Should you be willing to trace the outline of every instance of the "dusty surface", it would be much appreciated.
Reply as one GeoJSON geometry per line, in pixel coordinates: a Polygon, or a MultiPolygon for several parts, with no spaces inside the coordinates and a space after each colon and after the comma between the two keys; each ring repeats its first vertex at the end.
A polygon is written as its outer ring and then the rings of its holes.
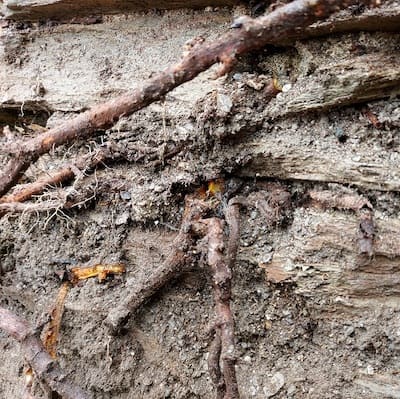
{"type": "MultiPolygon", "coordinates": [[[[353,95],[350,105],[322,105],[306,115],[290,108],[297,98],[309,98],[319,86],[329,87],[329,69],[363,56],[381,59],[382,70],[400,55],[400,42],[397,34],[355,33],[298,43],[289,48],[273,49],[243,59],[228,77],[212,80],[212,70],[168,95],[164,103],[155,104],[131,117],[121,119],[114,128],[91,142],[58,149],[38,162],[39,168],[54,167],[78,152],[84,153],[111,139],[131,152],[132,162],[113,163],[55,194],[84,192],[89,201],[73,210],[2,217],[0,225],[1,304],[36,323],[54,300],[60,284],[55,271],[70,266],[125,261],[128,273],[100,284],[93,279],[75,286],[68,295],[58,348],[59,361],[77,383],[98,398],[213,398],[213,388],[207,371],[208,331],[214,311],[208,272],[201,266],[164,288],[129,321],[123,335],[110,336],[102,323],[109,310],[125,297],[138,274],[146,274],[167,256],[182,214],[183,196],[203,183],[220,175],[243,196],[269,189],[265,182],[279,180],[290,191],[292,204],[280,226],[269,226],[257,207],[242,208],[240,251],[234,273],[234,309],[236,324],[239,387],[243,398],[400,398],[400,335],[399,266],[400,252],[398,243],[400,170],[399,141],[400,115],[399,85],[390,83],[390,90],[367,104],[353,95]],[[373,204],[378,226],[378,237],[391,237],[374,261],[360,271],[357,261],[357,214],[345,209],[315,209],[309,206],[307,191],[312,189],[363,194],[373,204]],[[268,104],[263,88],[273,76],[286,90],[268,104]],[[265,270],[282,264],[287,275],[280,283],[272,282],[265,270]],[[149,146],[162,162],[150,164],[149,146]],[[369,285],[361,294],[353,288],[367,281],[369,285]],[[177,155],[167,158],[169,149],[183,148],[177,155]],[[380,122],[376,126],[368,113],[365,106],[380,122]]],[[[108,17],[102,24],[78,25],[3,27],[0,82],[4,120],[15,122],[21,134],[33,134],[29,111],[45,110],[33,119],[34,124],[46,118],[49,126],[83,108],[119,92],[178,58],[183,44],[195,35],[214,36],[228,27],[233,10],[179,11],[108,17]],[[26,109],[24,118],[17,113],[26,109]]],[[[16,343],[0,333],[0,398],[19,397],[23,384],[23,360],[16,343]]],[[[38,168],[29,169],[26,180],[37,174],[38,168]]],[[[361,76],[354,61],[353,78],[361,76]]],[[[362,58],[359,65],[369,65],[362,58]]]]}
{"type": "Polygon", "coordinates": [[[189,7],[190,8],[203,8],[207,6],[225,6],[237,4],[235,0],[193,0],[189,3],[182,0],[146,0],[142,1],[136,0],[88,0],[83,4],[79,4],[66,0],[47,0],[43,1],[19,0],[4,0],[0,12],[9,19],[18,20],[37,20],[49,18],[60,20],[64,20],[69,17],[75,18],[81,16],[88,18],[93,18],[94,14],[97,17],[104,13],[122,13],[120,12],[154,9],[173,9],[189,7]]]}

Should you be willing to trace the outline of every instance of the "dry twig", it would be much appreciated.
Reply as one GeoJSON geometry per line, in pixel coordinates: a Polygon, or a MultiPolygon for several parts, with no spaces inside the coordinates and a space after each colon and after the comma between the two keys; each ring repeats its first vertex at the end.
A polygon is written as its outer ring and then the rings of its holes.
{"type": "Polygon", "coordinates": [[[0,203],[0,217],[7,213],[11,213],[40,212],[58,209],[65,207],[65,201],[61,200],[49,200],[41,202],[33,203],[22,203],[16,202],[4,203],[0,203]]]}
{"type": "Polygon", "coordinates": [[[54,173],[48,174],[48,173],[38,178],[35,182],[23,185],[12,194],[0,198],[0,204],[4,203],[23,202],[31,198],[32,196],[40,194],[47,188],[51,186],[56,186],[73,178],[77,175],[77,170],[81,174],[85,174],[91,169],[104,162],[108,159],[113,157],[113,155],[109,148],[101,148],[93,156],[87,155],[79,157],[74,163],[73,165],[67,165],[61,168],[54,173]]]}
{"type": "Polygon", "coordinates": [[[227,247],[227,260],[228,266],[232,269],[235,263],[239,244],[240,234],[239,227],[240,213],[239,215],[240,208],[239,204],[235,203],[234,197],[228,204],[224,211],[224,215],[228,226],[229,232],[227,247]]]}
{"type": "Polygon", "coordinates": [[[158,150],[155,148],[138,148],[134,150],[138,153],[147,152],[147,154],[134,156],[130,155],[122,145],[115,145],[112,143],[107,143],[107,145],[97,149],[94,153],[78,157],[74,163],[65,166],[52,173],[45,173],[35,181],[27,184],[17,185],[12,193],[0,198],[0,218],[7,213],[16,213],[48,211],[54,209],[74,207],[90,200],[81,193],[71,201],[65,199],[45,201],[29,204],[18,204],[18,202],[23,202],[34,196],[42,193],[48,188],[52,186],[56,186],[66,182],[74,177],[78,178],[86,175],[97,167],[111,161],[117,161],[123,159],[130,161],[138,162],[146,157],[146,167],[156,167],[166,160],[174,156],[181,151],[182,147],[179,145],[173,148],[163,155],[162,160],[158,159],[158,150]]]}
{"type": "Polygon", "coordinates": [[[67,375],[45,349],[41,341],[35,332],[32,331],[27,321],[17,316],[8,310],[0,307],[0,328],[19,342],[24,353],[27,362],[31,366],[39,380],[43,381],[54,391],[60,395],[65,399],[88,399],[89,395],[85,393],[82,389],[76,386],[69,381],[67,375]]]}
{"type": "Polygon", "coordinates": [[[339,9],[355,4],[378,5],[380,0],[296,0],[277,9],[266,16],[255,19],[248,17],[242,17],[236,20],[233,26],[237,28],[214,42],[196,46],[176,64],[168,68],[147,81],[131,92],[121,96],[81,114],[57,127],[27,141],[4,145],[3,151],[11,153],[12,157],[0,177],[0,195],[7,193],[9,189],[15,185],[29,166],[41,156],[57,146],[79,139],[85,139],[92,136],[101,129],[109,128],[123,115],[129,115],[157,100],[176,87],[190,80],[213,65],[219,62],[223,64],[221,74],[230,70],[237,56],[263,47],[268,44],[276,44],[284,37],[299,33],[304,28],[316,21],[325,18],[339,9]]]}

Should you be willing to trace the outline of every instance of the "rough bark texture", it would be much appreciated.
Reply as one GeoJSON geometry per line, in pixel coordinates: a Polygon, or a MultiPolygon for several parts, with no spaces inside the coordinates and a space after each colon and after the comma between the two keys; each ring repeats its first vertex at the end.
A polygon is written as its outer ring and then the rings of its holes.
{"type": "Polygon", "coordinates": [[[395,218],[382,220],[378,214],[375,221],[377,234],[373,244],[374,255],[369,257],[363,257],[358,244],[359,237],[358,232],[359,218],[347,214],[320,212],[310,209],[299,212],[295,217],[293,225],[293,231],[306,220],[308,227],[302,232],[296,232],[289,240],[290,244],[277,247],[271,261],[264,266],[267,273],[278,273],[296,281],[298,291],[309,296],[323,293],[337,300],[341,298],[351,306],[353,300],[359,305],[365,303],[367,307],[370,301],[386,298],[397,297],[399,293],[398,287],[399,273],[397,265],[400,254],[400,246],[395,233],[399,227],[399,220],[395,218]],[[329,263],[322,260],[329,253],[331,259],[329,263]]]}

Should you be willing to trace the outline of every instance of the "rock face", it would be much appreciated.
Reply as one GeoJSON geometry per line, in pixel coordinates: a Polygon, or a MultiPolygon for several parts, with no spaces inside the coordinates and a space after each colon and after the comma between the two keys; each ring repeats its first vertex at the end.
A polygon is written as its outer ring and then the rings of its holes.
{"type": "MultiPolygon", "coordinates": [[[[123,262],[127,272],[101,283],[90,279],[73,287],[67,296],[58,345],[58,359],[76,383],[97,398],[209,398],[215,395],[207,369],[209,327],[213,322],[213,304],[210,280],[197,255],[193,270],[166,287],[129,320],[122,335],[110,336],[103,323],[109,312],[127,297],[139,279],[143,280],[167,258],[181,220],[184,196],[210,180],[222,177],[227,195],[236,196],[242,200],[240,246],[233,277],[233,307],[236,325],[238,387],[243,398],[398,398],[400,389],[396,376],[399,360],[400,280],[400,201],[400,73],[399,4],[391,0],[376,10],[347,10],[331,20],[310,28],[310,39],[288,43],[242,58],[228,76],[216,79],[216,69],[209,70],[138,113],[120,119],[113,128],[89,142],[60,147],[29,168],[21,184],[33,180],[42,173],[50,174],[79,155],[95,154],[104,142],[112,142],[124,155],[123,161],[103,164],[86,175],[77,173],[75,180],[31,200],[39,205],[49,199],[83,197],[83,202],[75,208],[9,215],[0,218],[0,304],[35,323],[56,299],[60,283],[55,272],[75,266],[123,262]],[[284,90],[272,101],[266,90],[272,79],[284,90]],[[347,21],[356,12],[357,29],[347,21]],[[288,193],[285,199],[272,195],[275,191],[288,193]],[[276,209],[284,199],[286,207],[278,215],[276,209]]],[[[219,8],[234,2],[199,1],[189,3],[194,8],[210,5],[207,9],[156,11],[152,8],[181,8],[186,2],[89,1],[83,4],[61,1],[3,1],[2,11],[11,20],[0,20],[0,145],[15,137],[29,138],[93,105],[116,96],[175,61],[193,40],[212,39],[229,29],[232,19],[244,8],[219,8]]],[[[18,344],[0,333],[0,398],[20,397],[24,384],[18,344]]],[[[5,165],[9,154],[0,151],[0,169],[5,165]]]]}

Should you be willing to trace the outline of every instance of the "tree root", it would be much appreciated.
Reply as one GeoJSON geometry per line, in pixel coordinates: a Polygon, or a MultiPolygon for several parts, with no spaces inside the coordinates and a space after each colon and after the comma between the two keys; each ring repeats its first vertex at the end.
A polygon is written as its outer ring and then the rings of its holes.
{"type": "Polygon", "coordinates": [[[35,374],[39,380],[45,382],[51,389],[59,394],[65,399],[87,399],[91,397],[81,389],[69,381],[67,375],[45,349],[40,339],[35,332],[32,331],[27,321],[17,316],[8,310],[0,307],[0,329],[1,329],[19,342],[27,362],[32,368],[35,374]]]}
{"type": "MultiPolygon", "coordinates": [[[[211,270],[216,314],[215,327],[215,338],[210,350],[211,354],[209,363],[210,371],[217,390],[217,399],[221,398],[226,399],[239,399],[239,394],[235,368],[234,322],[230,306],[231,296],[231,287],[232,273],[230,264],[236,255],[231,253],[228,261],[225,260],[224,253],[224,238],[223,228],[224,222],[218,218],[211,218],[203,221],[207,226],[208,230],[206,238],[208,243],[208,263],[211,270]]],[[[235,204],[231,210],[235,216],[231,217],[231,224],[235,225],[237,220],[235,210],[239,207],[235,204]]],[[[230,240],[232,248],[237,241],[236,231],[234,231],[230,240]]]]}
{"type": "Polygon", "coordinates": [[[239,241],[239,205],[235,203],[229,203],[225,209],[225,216],[229,229],[229,235],[225,260],[224,251],[224,220],[214,217],[203,219],[207,212],[214,211],[215,201],[207,201],[200,197],[205,194],[200,190],[193,195],[187,196],[181,228],[172,245],[171,255],[148,277],[136,279],[136,284],[131,290],[129,296],[116,308],[111,310],[105,320],[105,324],[112,334],[117,334],[129,317],[151,296],[172,279],[179,276],[195,262],[193,249],[196,243],[196,238],[206,237],[202,241],[207,242],[207,261],[212,275],[216,314],[216,319],[213,328],[215,334],[213,343],[210,348],[209,367],[210,373],[217,390],[217,398],[234,399],[239,398],[235,369],[236,360],[234,354],[234,325],[232,313],[230,308],[231,292],[232,267],[235,262],[239,241]]]}
{"type": "MultiPolygon", "coordinates": [[[[112,143],[107,143],[106,145],[99,148],[91,154],[85,155],[77,158],[75,162],[62,167],[55,172],[51,173],[45,173],[34,182],[16,186],[13,193],[0,198],[0,218],[8,213],[14,214],[19,213],[39,212],[52,210],[62,208],[71,208],[87,201],[86,196],[81,193],[72,201],[65,198],[43,201],[35,203],[19,204],[37,195],[42,194],[47,188],[60,185],[74,178],[75,182],[89,173],[96,168],[108,162],[116,162],[123,159],[130,161],[137,162],[141,161],[146,158],[146,167],[156,167],[177,154],[183,149],[180,145],[169,150],[159,160],[159,153],[157,148],[144,148],[139,146],[133,149],[136,156],[132,156],[123,145],[112,143]]],[[[128,150],[133,150],[131,145],[128,150]]]]}
{"type": "Polygon", "coordinates": [[[135,281],[135,285],[131,290],[127,298],[118,306],[110,311],[104,323],[109,329],[111,333],[116,334],[132,314],[147,300],[162,287],[174,278],[178,277],[184,272],[193,264],[193,251],[196,233],[193,229],[193,223],[201,218],[209,208],[210,204],[198,199],[194,196],[187,196],[185,202],[185,209],[180,230],[178,234],[173,242],[170,254],[162,264],[157,268],[153,270],[151,276],[141,276],[135,281]]]}

